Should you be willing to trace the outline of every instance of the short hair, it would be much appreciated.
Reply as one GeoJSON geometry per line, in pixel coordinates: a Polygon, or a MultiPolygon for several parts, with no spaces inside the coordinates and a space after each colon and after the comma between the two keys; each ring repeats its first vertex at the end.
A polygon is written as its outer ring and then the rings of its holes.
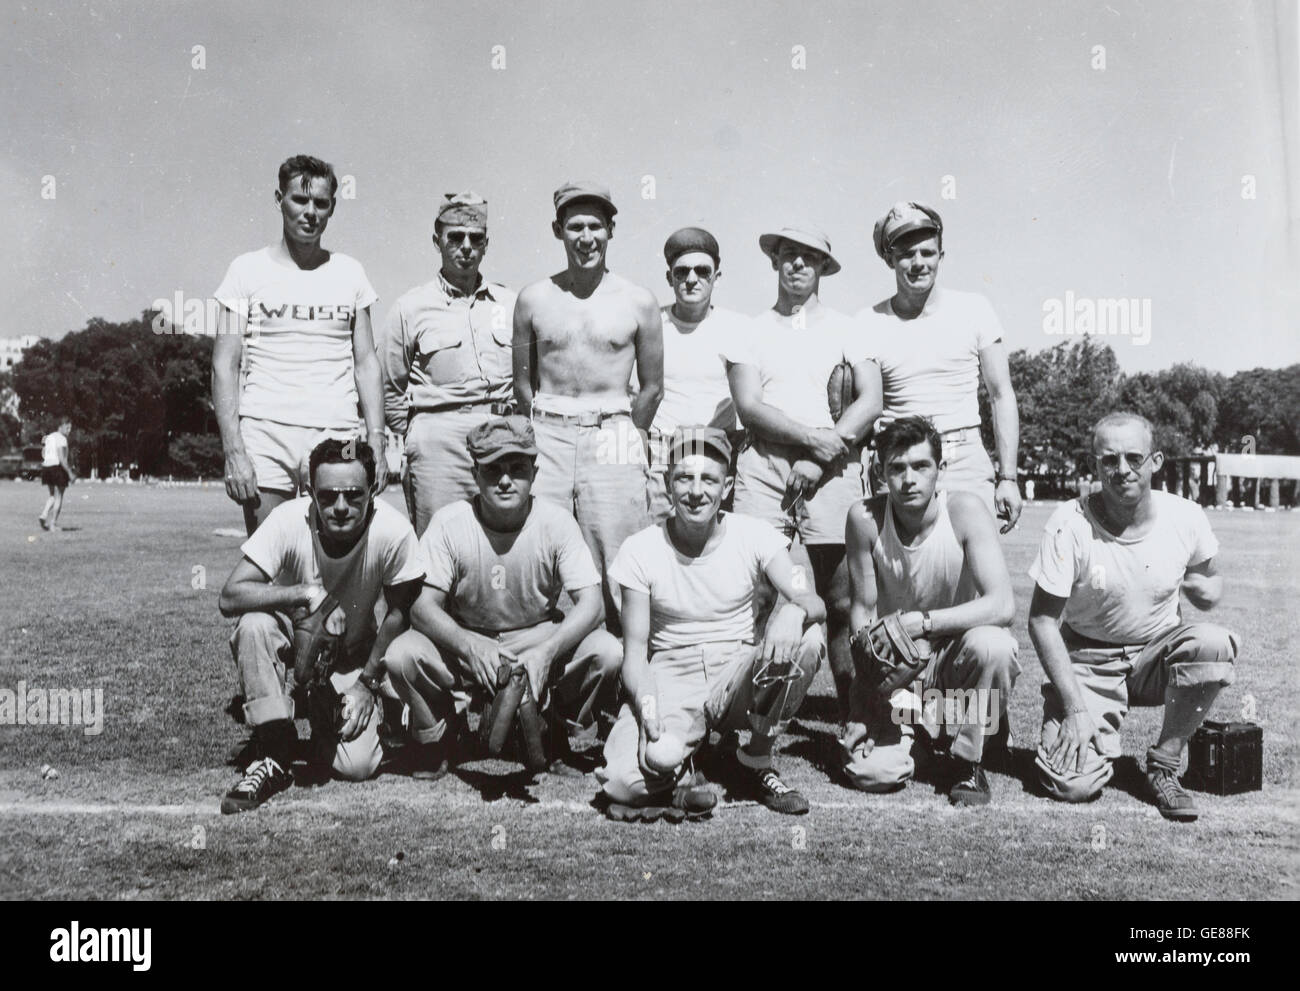
{"type": "Polygon", "coordinates": [[[891,454],[900,450],[905,450],[921,443],[927,443],[937,466],[942,460],[942,439],[930,420],[920,416],[906,416],[894,420],[875,434],[876,449],[882,468],[886,465],[891,454]]]}
{"type": "Polygon", "coordinates": [[[585,208],[585,212],[592,212],[600,214],[603,218],[607,227],[613,228],[614,222],[614,217],[608,204],[596,197],[579,196],[566,202],[556,213],[555,221],[561,225],[566,222],[567,216],[577,208],[585,208]]]}
{"type": "Polygon", "coordinates": [[[338,186],[338,181],[332,165],[315,157],[304,155],[296,155],[287,159],[280,165],[278,175],[279,190],[282,194],[287,191],[289,183],[294,175],[301,175],[301,185],[304,190],[308,189],[310,179],[315,178],[328,179],[330,184],[330,197],[334,199],[338,186]]]}
{"type": "Polygon", "coordinates": [[[1091,447],[1095,453],[1097,446],[1098,436],[1103,428],[1128,423],[1136,423],[1142,427],[1147,436],[1149,446],[1154,450],[1155,436],[1153,424],[1145,417],[1132,411],[1115,411],[1105,415],[1094,425],[1091,436],[1091,447]]]}
{"type": "Polygon", "coordinates": [[[376,474],[376,466],[375,453],[367,442],[357,439],[344,440],[336,438],[329,438],[316,445],[312,450],[309,457],[309,480],[314,488],[318,466],[325,464],[348,464],[358,461],[364,466],[368,486],[374,486],[376,474]]]}

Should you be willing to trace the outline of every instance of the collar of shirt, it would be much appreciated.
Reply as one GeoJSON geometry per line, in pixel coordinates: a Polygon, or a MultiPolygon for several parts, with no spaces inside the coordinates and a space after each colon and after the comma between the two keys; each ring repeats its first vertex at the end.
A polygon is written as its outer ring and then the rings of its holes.
{"type": "MultiPolygon", "coordinates": [[[[439,269],[437,276],[438,282],[447,299],[464,299],[469,295],[447,281],[439,269]]],[[[489,299],[496,301],[492,293],[490,284],[480,272],[477,276],[477,282],[472,295],[477,299],[489,299]]]]}

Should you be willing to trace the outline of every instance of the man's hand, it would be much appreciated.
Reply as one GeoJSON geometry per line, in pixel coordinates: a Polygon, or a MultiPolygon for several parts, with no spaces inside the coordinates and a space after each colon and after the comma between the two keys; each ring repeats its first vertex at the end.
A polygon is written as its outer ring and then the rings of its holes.
{"type": "Polygon", "coordinates": [[[800,497],[804,497],[813,492],[825,473],[819,464],[805,459],[792,463],[790,474],[787,480],[786,489],[785,505],[790,506],[800,497]]]}
{"type": "Polygon", "coordinates": [[[1022,508],[1022,500],[1017,482],[1007,479],[998,481],[995,488],[994,503],[998,518],[1006,521],[1000,531],[1004,535],[1014,528],[1021,514],[1022,508]]]}
{"type": "Polygon", "coordinates": [[[471,675],[478,685],[492,697],[498,690],[497,677],[502,660],[515,661],[515,657],[511,652],[504,650],[496,640],[470,631],[465,631],[469,648],[464,655],[464,659],[468,666],[471,675]]]}
{"type": "Polygon", "coordinates": [[[528,676],[532,697],[540,707],[544,689],[548,680],[554,656],[544,643],[521,651],[517,656],[516,661],[524,666],[528,676]]]}
{"type": "Polygon", "coordinates": [[[900,614],[900,620],[903,628],[909,637],[916,639],[924,636],[923,625],[923,614],[919,611],[911,611],[900,614]]]}
{"type": "Polygon", "coordinates": [[[250,460],[243,450],[228,452],[225,457],[225,468],[224,477],[226,493],[230,499],[241,504],[255,500],[257,496],[257,479],[250,460]]]}
{"type": "Polygon", "coordinates": [[[340,738],[346,742],[355,739],[369,723],[375,703],[375,698],[371,690],[358,680],[342,694],[344,721],[340,731],[340,738]]]}
{"type": "Polygon", "coordinates": [[[783,664],[789,663],[796,656],[803,634],[806,615],[803,609],[792,603],[786,603],[768,625],[765,638],[759,653],[760,661],[772,661],[783,664]]]}
{"type": "Polygon", "coordinates": [[[663,732],[662,722],[658,717],[654,696],[649,696],[634,707],[638,722],[638,765],[644,777],[650,781],[666,777],[662,772],[649,766],[644,758],[647,742],[659,740],[663,732]]]}
{"type": "Polygon", "coordinates": [[[842,437],[834,429],[824,428],[818,428],[810,431],[805,445],[814,460],[820,464],[829,465],[846,458],[851,454],[850,449],[842,437]]]}
{"type": "MultiPolygon", "coordinates": [[[[845,724],[844,732],[838,741],[846,756],[852,757],[856,748],[865,741],[871,743],[867,739],[868,732],[866,724],[862,722],[852,721],[845,724]]],[[[872,746],[867,746],[868,754],[872,746]]]]}
{"type": "Polygon", "coordinates": [[[1072,769],[1079,773],[1083,772],[1086,762],[1090,743],[1100,751],[1100,733],[1090,714],[1085,710],[1077,710],[1067,714],[1060,726],[1059,732],[1053,746],[1047,756],[1048,762],[1059,771],[1066,772],[1072,769]]]}

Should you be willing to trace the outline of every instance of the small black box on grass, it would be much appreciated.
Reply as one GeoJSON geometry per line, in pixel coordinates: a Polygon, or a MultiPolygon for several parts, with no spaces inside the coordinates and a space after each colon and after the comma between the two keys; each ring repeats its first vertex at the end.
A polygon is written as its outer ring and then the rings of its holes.
{"type": "Polygon", "coordinates": [[[1262,728],[1256,724],[1243,722],[1226,723],[1207,720],[1190,738],[1188,767],[1182,781],[1191,789],[1219,795],[1233,794],[1262,789],[1262,728]]]}

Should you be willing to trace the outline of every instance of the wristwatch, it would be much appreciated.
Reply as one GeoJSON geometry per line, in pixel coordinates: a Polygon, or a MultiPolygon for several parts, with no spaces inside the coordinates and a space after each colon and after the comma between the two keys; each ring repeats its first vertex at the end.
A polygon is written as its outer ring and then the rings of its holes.
{"type": "Polygon", "coordinates": [[[1018,481],[1017,475],[1006,475],[1000,472],[995,475],[996,482],[1007,481],[1014,483],[1018,481]]]}
{"type": "Polygon", "coordinates": [[[922,635],[927,636],[931,634],[933,628],[931,614],[927,611],[923,611],[921,614],[922,626],[922,635]]]}
{"type": "Polygon", "coordinates": [[[382,686],[382,678],[369,675],[362,669],[358,677],[358,681],[375,694],[380,694],[382,686]]]}

